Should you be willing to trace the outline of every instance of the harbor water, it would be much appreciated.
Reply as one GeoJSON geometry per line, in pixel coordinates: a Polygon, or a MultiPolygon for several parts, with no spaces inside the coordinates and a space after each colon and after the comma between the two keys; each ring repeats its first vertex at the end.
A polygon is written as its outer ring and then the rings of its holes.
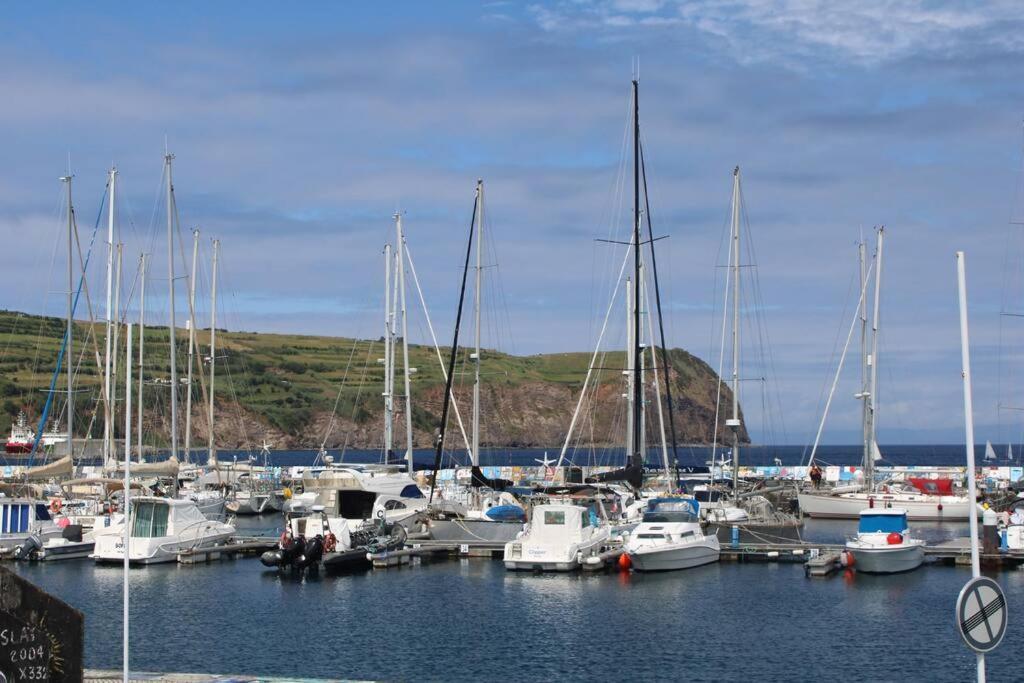
{"type": "MultiPolygon", "coordinates": [[[[956,596],[971,574],[965,567],[928,566],[904,575],[872,576],[843,572],[826,579],[807,579],[800,564],[720,564],[665,574],[536,575],[507,572],[500,561],[474,558],[447,560],[395,569],[295,579],[264,567],[256,559],[236,559],[195,566],[161,565],[131,570],[132,668],[139,670],[396,680],[734,680],[961,681],[971,679],[975,660],[959,639],[953,615],[956,596]]],[[[15,564],[16,571],[85,612],[87,663],[89,667],[119,668],[121,659],[121,569],[84,562],[15,564]]],[[[989,658],[990,681],[1020,681],[1024,633],[1016,616],[1024,609],[1024,570],[997,576],[1006,591],[1011,622],[1004,644],[989,658]]],[[[854,522],[807,520],[806,537],[820,541],[841,541],[854,530],[854,522]]],[[[966,534],[966,524],[917,524],[920,534],[933,542],[966,534]]],[[[272,532],[278,516],[240,521],[242,533],[272,532]]]]}

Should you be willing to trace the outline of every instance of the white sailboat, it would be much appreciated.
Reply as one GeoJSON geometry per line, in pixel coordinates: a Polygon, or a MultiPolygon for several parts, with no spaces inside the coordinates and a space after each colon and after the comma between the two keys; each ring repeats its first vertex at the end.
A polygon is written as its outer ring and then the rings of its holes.
{"type": "Polygon", "coordinates": [[[984,459],[986,461],[997,461],[997,456],[995,451],[990,440],[986,440],[984,459]]]}
{"type": "MultiPolygon", "coordinates": [[[[797,494],[801,513],[812,517],[857,519],[864,509],[894,507],[905,510],[908,520],[915,521],[967,520],[974,506],[966,495],[951,491],[944,495],[932,495],[898,482],[887,482],[880,485],[875,481],[875,463],[882,458],[876,439],[878,396],[878,355],[882,261],[885,228],[877,229],[874,274],[872,321],[869,334],[866,300],[869,283],[869,272],[863,243],[859,248],[861,268],[861,293],[856,314],[861,326],[862,368],[861,389],[854,397],[862,401],[863,461],[863,490],[837,492],[806,490],[797,494]]],[[[827,414],[829,402],[825,410],[811,456],[812,462],[827,414]]],[[[832,386],[834,392],[842,366],[841,360],[832,386]]]]}

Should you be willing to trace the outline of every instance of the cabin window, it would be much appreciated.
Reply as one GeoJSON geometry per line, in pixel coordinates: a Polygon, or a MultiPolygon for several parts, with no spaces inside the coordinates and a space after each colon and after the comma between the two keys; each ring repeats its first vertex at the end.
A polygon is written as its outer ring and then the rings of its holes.
{"type": "Polygon", "coordinates": [[[373,506],[377,497],[376,493],[360,490],[338,490],[337,495],[337,512],[339,516],[348,519],[368,519],[372,517],[373,506]]]}
{"type": "Polygon", "coordinates": [[[585,528],[591,525],[592,520],[590,516],[594,514],[591,509],[587,514],[581,515],[581,528],[585,528]]]}
{"type": "Polygon", "coordinates": [[[404,498],[423,498],[424,496],[422,492],[419,487],[413,484],[409,484],[403,488],[399,495],[404,498]]]}
{"type": "Polygon", "coordinates": [[[8,505],[0,506],[0,532],[7,533],[16,533],[28,531],[30,519],[28,504],[12,504],[8,505]]]}
{"type": "Polygon", "coordinates": [[[664,535],[657,533],[642,533],[637,536],[640,539],[664,539],[664,535]]]}
{"type": "Polygon", "coordinates": [[[687,531],[680,534],[679,537],[680,540],[686,540],[694,537],[694,531],[690,530],[692,531],[687,531]]]}
{"type": "Polygon", "coordinates": [[[131,537],[142,538],[150,538],[167,536],[169,510],[169,506],[161,503],[143,502],[134,505],[135,511],[131,537]]]}
{"type": "Polygon", "coordinates": [[[384,508],[386,510],[393,510],[406,509],[406,505],[400,501],[394,500],[390,500],[385,503],[384,508]]]}
{"type": "Polygon", "coordinates": [[[544,525],[565,525],[565,511],[551,511],[549,510],[544,512],[544,525]]]}

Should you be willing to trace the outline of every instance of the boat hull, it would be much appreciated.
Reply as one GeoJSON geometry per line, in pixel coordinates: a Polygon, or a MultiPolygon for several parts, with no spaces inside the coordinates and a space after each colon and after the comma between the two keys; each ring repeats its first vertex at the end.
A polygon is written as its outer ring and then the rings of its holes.
{"type": "Polygon", "coordinates": [[[866,547],[853,543],[847,543],[847,549],[853,556],[855,570],[862,573],[877,574],[891,574],[911,571],[920,567],[924,559],[924,543],[905,546],[888,546],[866,547]]]}
{"type": "Polygon", "coordinates": [[[643,547],[628,553],[632,568],[641,572],[669,571],[687,569],[717,562],[720,558],[720,546],[717,538],[711,537],[695,543],[643,547]]]}
{"type": "Polygon", "coordinates": [[[440,520],[431,518],[428,522],[429,531],[433,540],[451,543],[467,544],[482,543],[499,543],[503,545],[508,542],[515,540],[516,536],[523,530],[523,524],[519,522],[509,522],[489,520],[457,518],[440,520]]]}
{"type": "Polygon", "coordinates": [[[930,497],[922,496],[918,499],[908,499],[904,497],[882,493],[869,495],[865,493],[845,494],[836,496],[810,493],[800,493],[798,497],[801,513],[814,518],[857,519],[862,509],[874,507],[898,507],[906,510],[908,521],[968,521],[971,506],[968,500],[958,497],[930,497]]]}

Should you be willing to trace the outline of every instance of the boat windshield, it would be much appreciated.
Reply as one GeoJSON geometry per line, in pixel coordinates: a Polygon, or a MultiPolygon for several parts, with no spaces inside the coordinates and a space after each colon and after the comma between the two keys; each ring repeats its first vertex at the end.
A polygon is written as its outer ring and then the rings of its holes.
{"type": "Polygon", "coordinates": [[[678,523],[697,522],[698,518],[688,508],[685,510],[663,510],[659,508],[653,511],[643,513],[643,522],[660,523],[678,523]]]}
{"type": "Polygon", "coordinates": [[[143,501],[138,503],[133,503],[134,511],[134,518],[131,536],[137,538],[149,538],[162,537],[167,535],[169,505],[148,501],[143,501]]]}

